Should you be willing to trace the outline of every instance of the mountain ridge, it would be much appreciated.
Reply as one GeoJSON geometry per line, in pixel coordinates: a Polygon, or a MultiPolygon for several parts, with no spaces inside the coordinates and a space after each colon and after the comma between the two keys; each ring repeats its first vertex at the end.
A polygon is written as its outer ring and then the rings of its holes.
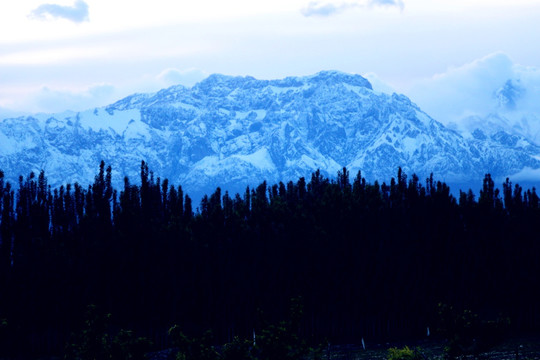
{"type": "Polygon", "coordinates": [[[178,84],[151,94],[133,94],[110,105],[82,112],[68,112],[6,119],[0,122],[0,168],[9,176],[25,175],[44,169],[53,186],[68,182],[92,183],[98,163],[103,160],[112,165],[114,182],[120,186],[124,176],[137,180],[141,160],[145,160],[156,175],[181,185],[189,192],[199,194],[212,192],[218,186],[234,191],[242,191],[246,185],[255,185],[264,180],[271,182],[286,181],[309,175],[319,168],[324,175],[332,177],[345,166],[353,173],[359,171],[370,180],[389,180],[401,166],[406,173],[416,173],[422,178],[432,173],[444,181],[459,183],[481,180],[485,173],[490,173],[496,178],[503,178],[527,169],[540,169],[540,148],[523,137],[503,130],[476,132],[476,136],[465,137],[441,124],[424,112],[405,95],[375,92],[368,80],[359,75],[330,71],[323,71],[310,76],[270,80],[215,74],[189,88],[178,84]]]}

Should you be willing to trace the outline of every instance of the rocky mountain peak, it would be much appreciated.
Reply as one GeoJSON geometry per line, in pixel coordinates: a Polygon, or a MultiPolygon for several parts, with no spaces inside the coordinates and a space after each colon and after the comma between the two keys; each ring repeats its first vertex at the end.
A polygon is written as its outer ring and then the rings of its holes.
{"type": "Polygon", "coordinates": [[[68,182],[92,183],[98,163],[103,160],[113,167],[113,180],[121,187],[124,175],[137,180],[141,160],[145,160],[156,175],[181,185],[189,192],[199,194],[213,192],[216,186],[243,193],[246,185],[255,185],[266,179],[269,183],[307,177],[318,168],[324,176],[333,176],[345,166],[353,173],[360,170],[370,180],[388,181],[401,166],[406,173],[416,173],[423,179],[431,173],[447,181],[480,181],[486,173],[502,178],[527,169],[540,169],[540,148],[515,135],[510,136],[503,132],[496,135],[464,137],[445,127],[420,109],[405,96],[397,94],[390,95],[373,92],[370,82],[361,76],[332,71],[323,71],[307,77],[289,77],[282,80],[258,80],[252,77],[213,75],[192,87],[175,86],[150,94],[135,94],[106,107],[78,113],[49,114],[0,122],[0,167],[14,183],[17,177],[45,169],[52,186],[68,182]]]}
{"type": "Polygon", "coordinates": [[[373,89],[371,83],[366,79],[360,75],[352,74],[332,70],[330,71],[322,71],[314,75],[307,77],[307,78],[310,83],[314,83],[322,85],[330,85],[345,84],[353,86],[363,87],[371,90],[373,89]]]}

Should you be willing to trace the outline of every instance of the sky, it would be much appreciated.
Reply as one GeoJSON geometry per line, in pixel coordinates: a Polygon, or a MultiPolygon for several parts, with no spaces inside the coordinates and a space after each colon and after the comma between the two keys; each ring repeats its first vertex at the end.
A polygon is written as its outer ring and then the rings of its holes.
{"type": "Polygon", "coordinates": [[[200,0],[196,1],[176,0],[25,0],[0,3],[0,118],[24,113],[43,112],[78,111],[109,104],[132,93],[151,92],[179,83],[190,86],[212,73],[231,75],[250,75],[260,79],[271,79],[312,74],[322,70],[336,70],[364,75],[380,90],[405,93],[435,117],[448,122],[493,101],[493,92],[509,78],[518,77],[536,89],[540,89],[540,48],[537,43],[540,26],[540,0],[200,0]]]}

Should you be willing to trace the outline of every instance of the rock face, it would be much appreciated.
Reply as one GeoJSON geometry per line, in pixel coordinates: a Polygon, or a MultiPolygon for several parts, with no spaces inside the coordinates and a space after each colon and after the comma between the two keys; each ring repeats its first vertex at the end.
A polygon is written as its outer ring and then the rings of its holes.
{"type": "Polygon", "coordinates": [[[211,76],[191,88],[176,86],[151,94],[135,94],[106,107],[83,112],[33,116],[0,121],[0,167],[13,182],[18,175],[24,175],[44,169],[52,186],[69,182],[92,183],[101,159],[113,167],[113,181],[121,185],[124,175],[137,182],[141,159],[145,160],[156,175],[181,185],[191,194],[211,193],[218,186],[235,191],[244,191],[246,184],[295,180],[318,169],[325,175],[333,177],[345,165],[353,175],[359,170],[370,180],[390,180],[400,166],[409,174],[416,173],[422,178],[433,172],[436,178],[452,183],[480,181],[488,171],[496,178],[511,175],[525,169],[540,169],[540,148],[523,137],[500,130],[495,132],[479,129],[469,137],[464,137],[431,118],[403,95],[378,93],[372,90],[371,84],[361,76],[329,71],[306,77],[297,77],[268,81],[247,77],[211,76]]]}

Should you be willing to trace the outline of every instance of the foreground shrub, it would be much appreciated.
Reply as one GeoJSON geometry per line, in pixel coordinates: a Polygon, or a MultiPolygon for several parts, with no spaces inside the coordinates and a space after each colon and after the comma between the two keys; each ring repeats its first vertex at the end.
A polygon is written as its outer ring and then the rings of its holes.
{"type": "Polygon", "coordinates": [[[469,310],[458,311],[454,307],[444,304],[439,304],[438,307],[440,326],[439,324],[439,331],[447,340],[447,345],[445,349],[447,357],[454,358],[464,355],[478,355],[479,353],[487,351],[504,340],[507,331],[510,324],[510,319],[500,316],[494,320],[481,320],[477,314],[469,310]]]}
{"type": "Polygon", "coordinates": [[[388,355],[387,360],[423,360],[424,357],[420,348],[411,349],[407,346],[403,347],[405,348],[400,349],[396,348],[397,347],[388,349],[388,355]]]}

